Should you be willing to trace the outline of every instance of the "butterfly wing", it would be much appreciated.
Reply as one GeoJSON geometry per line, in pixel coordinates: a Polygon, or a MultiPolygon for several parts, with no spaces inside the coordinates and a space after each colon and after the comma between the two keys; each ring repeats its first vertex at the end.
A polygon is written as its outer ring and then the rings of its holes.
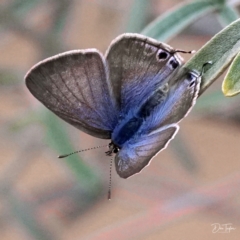
{"type": "MultiPolygon", "coordinates": [[[[188,71],[178,77],[180,78],[172,85],[163,101],[152,110],[150,115],[146,117],[140,129],[131,139],[124,143],[118,154],[116,156],[115,161],[116,169],[120,177],[126,178],[142,170],[158,152],[164,149],[177,132],[178,128],[177,123],[184,117],[185,117],[195,103],[198,95],[200,84],[200,79],[199,74],[191,71],[188,71]]],[[[158,102],[158,97],[162,98],[156,91],[152,98],[149,98],[149,103],[145,104],[145,108],[152,108],[154,101],[158,102]]],[[[148,112],[145,110],[141,109],[142,112],[148,112]]],[[[137,113],[141,116],[140,112],[137,113]]]]}
{"type": "Polygon", "coordinates": [[[179,127],[176,125],[171,125],[164,128],[153,134],[140,136],[140,137],[129,140],[117,154],[115,158],[115,164],[118,175],[123,178],[127,178],[141,171],[144,167],[148,165],[153,157],[158,153],[167,147],[168,143],[172,140],[177,132],[179,127]]]}
{"type": "Polygon", "coordinates": [[[187,69],[183,69],[182,73],[177,77],[177,81],[175,81],[173,85],[170,86],[166,96],[165,100],[155,108],[148,120],[147,124],[143,125],[142,131],[149,131],[151,132],[156,130],[167,125],[178,123],[181,120],[188,114],[196,102],[198,95],[200,87],[201,78],[199,73],[187,69]]]}
{"type": "Polygon", "coordinates": [[[109,67],[109,74],[113,87],[113,93],[123,115],[128,113],[129,110],[136,108],[143,99],[146,99],[149,94],[159,85],[163,84],[171,74],[176,71],[182,63],[181,57],[169,46],[163,43],[158,42],[154,39],[148,38],[138,34],[124,34],[115,39],[110,46],[106,54],[107,63],[109,67]]]}
{"type": "Polygon", "coordinates": [[[25,80],[27,87],[34,96],[48,108],[62,119],[79,129],[93,136],[101,138],[108,139],[111,137],[111,133],[117,121],[117,114],[116,105],[112,96],[111,84],[108,80],[108,75],[104,58],[96,49],[89,49],[87,50],[78,50],[66,52],[47,59],[34,66],[26,75],[25,80]]]}

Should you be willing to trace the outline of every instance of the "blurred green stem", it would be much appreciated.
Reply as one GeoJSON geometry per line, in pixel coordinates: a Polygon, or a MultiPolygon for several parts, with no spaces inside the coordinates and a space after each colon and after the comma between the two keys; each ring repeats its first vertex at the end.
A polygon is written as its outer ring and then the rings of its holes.
{"type": "MultiPolygon", "coordinates": [[[[49,111],[44,112],[43,123],[47,127],[46,132],[47,140],[50,146],[56,150],[60,154],[70,153],[75,151],[71,142],[68,132],[61,119],[60,121],[54,114],[49,111]]],[[[58,161],[63,161],[74,174],[79,183],[86,189],[90,192],[95,192],[99,188],[101,188],[101,184],[98,178],[94,172],[84,163],[78,154],[73,155],[66,158],[60,159],[58,161]]]]}

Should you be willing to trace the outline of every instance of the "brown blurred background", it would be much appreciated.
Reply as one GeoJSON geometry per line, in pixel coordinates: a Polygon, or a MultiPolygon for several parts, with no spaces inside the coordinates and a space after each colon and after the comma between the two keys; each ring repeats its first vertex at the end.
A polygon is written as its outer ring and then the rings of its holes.
{"type": "MultiPolygon", "coordinates": [[[[51,128],[48,121],[56,125],[57,118],[42,106],[27,90],[23,80],[24,76],[31,66],[40,60],[63,51],[86,48],[97,48],[104,52],[113,38],[129,29],[130,17],[137,1],[121,0],[84,0],[80,1],[52,0],[21,0],[0,0],[0,7],[0,139],[0,240],[26,240],[39,239],[43,240],[108,239],[166,240],[175,239],[225,239],[238,240],[240,235],[240,152],[239,97],[232,99],[225,99],[220,92],[222,78],[216,81],[201,97],[191,114],[182,122],[179,136],[170,144],[169,148],[157,156],[145,170],[128,180],[120,179],[113,168],[112,191],[112,201],[107,201],[109,174],[109,158],[104,155],[105,148],[82,153],[78,160],[72,159],[61,160],[56,157],[73,149],[83,149],[109,142],[96,139],[82,133],[59,120],[60,127],[69,137],[70,149],[60,149],[54,145],[61,137],[51,134],[51,128]],[[214,223],[232,223],[232,227],[237,228],[229,233],[212,233],[214,223]],[[74,171],[75,165],[86,172],[74,171]]],[[[222,28],[213,13],[197,21],[168,43],[177,49],[197,50],[222,28]]],[[[155,18],[183,1],[172,0],[168,1],[152,0],[146,4],[146,24],[155,18]]],[[[184,55],[185,60],[192,57],[184,55]]]]}

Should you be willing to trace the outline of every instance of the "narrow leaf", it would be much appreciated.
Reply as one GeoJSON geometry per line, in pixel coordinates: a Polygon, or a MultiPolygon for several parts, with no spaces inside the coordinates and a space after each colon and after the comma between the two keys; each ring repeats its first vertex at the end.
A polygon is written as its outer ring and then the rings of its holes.
{"type": "Polygon", "coordinates": [[[229,65],[235,56],[240,50],[240,19],[239,19],[228,26],[221,31],[216,35],[206,44],[186,63],[182,69],[186,68],[189,69],[195,69],[201,72],[203,64],[210,61],[212,62],[212,65],[208,65],[204,70],[204,73],[202,79],[200,94],[210,86],[223,72],[229,65]]]}
{"type": "Polygon", "coordinates": [[[126,32],[140,32],[142,29],[146,24],[146,19],[147,19],[150,2],[145,0],[134,0],[132,7],[130,11],[129,17],[126,29],[126,32]]]}
{"type": "MultiPolygon", "coordinates": [[[[70,138],[65,126],[63,126],[62,122],[53,115],[50,111],[46,111],[42,118],[44,125],[47,129],[46,133],[47,133],[46,139],[50,146],[57,151],[58,154],[63,154],[73,152],[76,150],[72,146],[70,138]]],[[[63,160],[68,167],[75,173],[76,178],[82,186],[84,186],[91,191],[96,190],[94,189],[100,188],[100,181],[92,170],[80,158],[79,154],[76,154],[64,159],[63,160]]],[[[56,158],[57,160],[57,155],[56,158]]]]}
{"type": "Polygon", "coordinates": [[[229,96],[228,97],[237,95],[240,91],[240,53],[238,53],[238,54],[232,63],[224,79],[222,86],[222,90],[225,96],[229,96]]]}
{"type": "Polygon", "coordinates": [[[203,1],[196,1],[186,4],[186,3],[178,5],[176,8],[159,17],[148,25],[141,33],[144,35],[157,39],[161,41],[166,41],[173,37],[181,31],[187,26],[193,22],[200,17],[209,12],[219,9],[223,6],[224,0],[205,0],[203,1]]]}
{"type": "Polygon", "coordinates": [[[223,27],[224,27],[230,24],[234,21],[238,19],[239,17],[239,15],[235,8],[231,7],[232,6],[225,5],[221,10],[220,12],[219,10],[218,17],[220,22],[223,27]]]}

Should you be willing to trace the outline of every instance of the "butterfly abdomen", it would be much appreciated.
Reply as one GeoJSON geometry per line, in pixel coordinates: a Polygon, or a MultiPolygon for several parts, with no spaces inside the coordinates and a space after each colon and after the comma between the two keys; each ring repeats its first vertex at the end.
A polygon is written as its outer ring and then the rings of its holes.
{"type": "Polygon", "coordinates": [[[133,137],[138,131],[143,123],[151,114],[155,108],[165,100],[167,95],[168,90],[168,86],[166,83],[165,85],[155,91],[139,108],[135,113],[135,115],[133,112],[129,113],[125,119],[116,127],[114,132],[113,133],[112,139],[115,145],[117,145],[120,149],[123,145],[123,144],[133,137]]]}

